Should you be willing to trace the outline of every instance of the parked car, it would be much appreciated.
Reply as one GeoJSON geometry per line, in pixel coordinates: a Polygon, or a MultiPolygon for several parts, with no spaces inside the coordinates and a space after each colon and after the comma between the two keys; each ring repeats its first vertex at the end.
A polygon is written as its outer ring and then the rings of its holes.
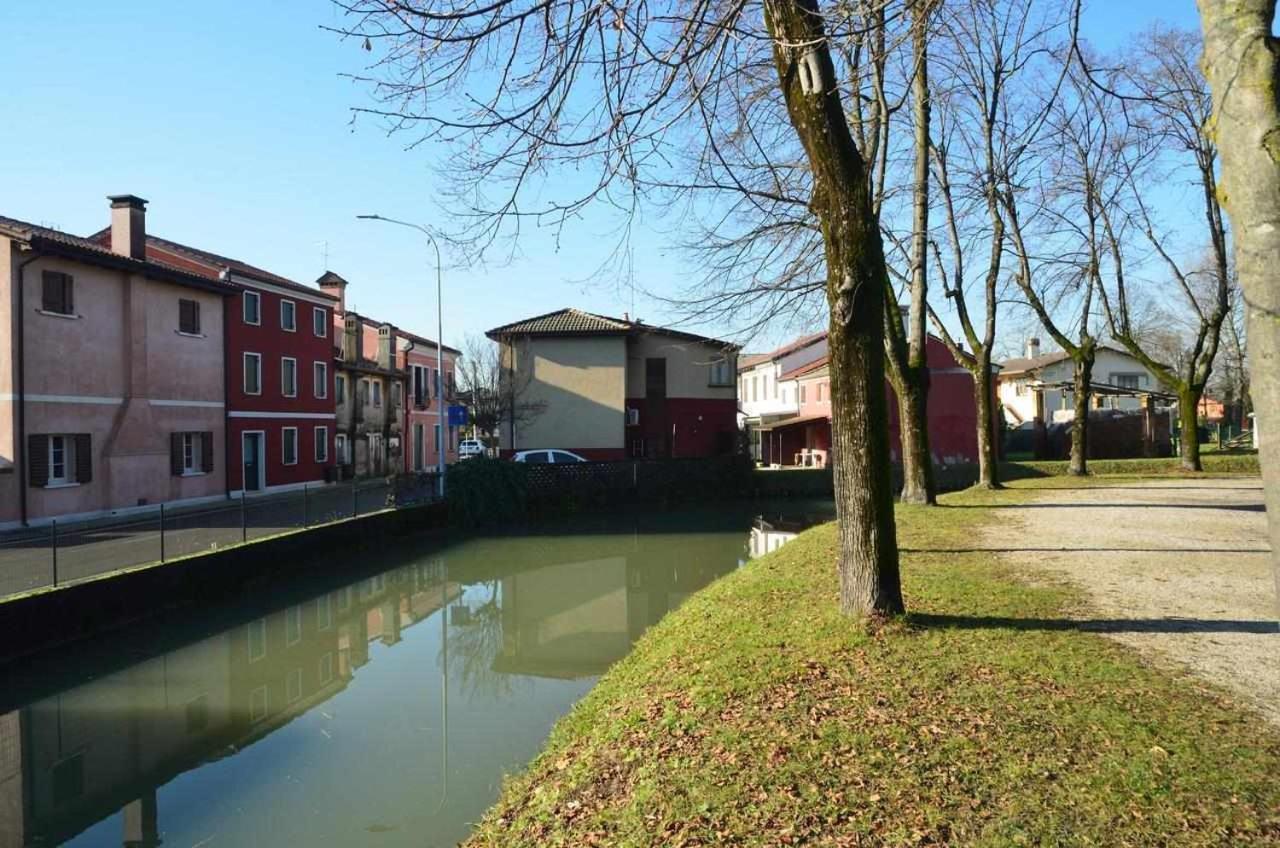
{"type": "Polygon", "coordinates": [[[556,464],[579,463],[588,462],[585,458],[566,450],[550,449],[552,450],[529,450],[517,452],[511,459],[516,462],[543,464],[556,464]]]}
{"type": "Polygon", "coordinates": [[[476,456],[483,456],[487,453],[485,447],[481,441],[477,439],[464,439],[460,441],[458,449],[458,456],[460,460],[476,456]]]}

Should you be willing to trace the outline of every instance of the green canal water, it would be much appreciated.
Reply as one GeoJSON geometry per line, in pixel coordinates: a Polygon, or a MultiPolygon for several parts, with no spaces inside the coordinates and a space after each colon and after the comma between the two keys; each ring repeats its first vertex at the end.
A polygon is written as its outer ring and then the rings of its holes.
{"type": "Polygon", "coordinates": [[[0,846],[443,846],[457,844],[496,797],[504,775],[520,769],[537,753],[552,726],[644,632],[694,592],[832,513],[830,503],[792,503],[782,506],[741,505],[723,509],[590,517],[526,534],[462,540],[423,540],[370,552],[328,554],[304,576],[249,587],[231,600],[102,637],[4,671],[0,686],[0,846]]]}

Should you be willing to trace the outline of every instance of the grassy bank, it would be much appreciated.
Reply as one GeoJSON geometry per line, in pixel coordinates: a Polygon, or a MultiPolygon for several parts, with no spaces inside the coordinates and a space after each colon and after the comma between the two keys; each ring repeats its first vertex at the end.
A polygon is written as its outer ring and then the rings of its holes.
{"type": "Polygon", "coordinates": [[[837,615],[833,528],[820,527],[697,594],[648,634],[555,729],[546,749],[525,774],[513,779],[470,841],[471,846],[562,845],[954,844],[975,845],[1274,845],[1280,842],[1280,739],[1210,688],[1145,666],[1134,654],[1099,636],[1070,628],[1065,611],[1074,599],[1067,589],[1023,586],[988,553],[973,550],[976,525],[997,520],[983,505],[1032,497],[1019,491],[949,495],[950,509],[900,508],[899,524],[911,620],[867,635],[837,615]]]}

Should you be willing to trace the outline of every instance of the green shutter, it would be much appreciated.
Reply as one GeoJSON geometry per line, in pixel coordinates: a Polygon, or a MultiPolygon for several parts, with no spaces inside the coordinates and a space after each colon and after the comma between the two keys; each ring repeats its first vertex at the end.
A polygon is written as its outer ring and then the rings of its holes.
{"type": "Polygon", "coordinates": [[[181,476],[184,470],[183,453],[182,433],[171,433],[170,444],[170,461],[171,475],[177,476],[181,476]]]}
{"type": "Polygon", "coordinates": [[[213,433],[208,431],[202,432],[202,447],[201,468],[205,473],[209,473],[213,471],[213,433]]]}
{"type": "Polygon", "coordinates": [[[49,476],[49,439],[48,435],[30,434],[27,441],[28,456],[27,461],[29,480],[29,486],[39,488],[47,485],[49,476]]]}
{"type": "Polygon", "coordinates": [[[84,484],[92,482],[92,467],[93,463],[91,434],[78,434],[74,436],[75,446],[75,478],[78,483],[84,484]]]}

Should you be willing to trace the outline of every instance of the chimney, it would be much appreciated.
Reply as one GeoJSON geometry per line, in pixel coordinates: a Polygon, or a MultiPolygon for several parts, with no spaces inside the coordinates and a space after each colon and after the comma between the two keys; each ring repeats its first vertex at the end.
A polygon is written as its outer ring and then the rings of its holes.
{"type": "Polygon", "coordinates": [[[1040,355],[1040,339],[1033,337],[1027,340],[1025,348],[1025,358],[1034,358],[1040,355]]]}
{"type": "Polygon", "coordinates": [[[136,196],[126,194],[109,196],[110,206],[110,244],[112,252],[136,259],[145,259],[145,207],[148,201],[136,196]]]}
{"type": "Polygon", "coordinates": [[[377,361],[380,368],[391,369],[395,368],[394,352],[395,348],[395,332],[390,324],[381,324],[378,330],[378,346],[377,361]]]}
{"type": "Polygon", "coordinates": [[[345,290],[349,282],[332,271],[326,271],[317,281],[319,288],[326,293],[339,299],[335,311],[340,315],[345,314],[345,290]]]}
{"type": "Polygon", "coordinates": [[[359,337],[361,332],[360,319],[353,315],[347,315],[344,321],[344,329],[342,341],[342,359],[351,363],[358,363],[360,359],[360,352],[359,337]]]}

